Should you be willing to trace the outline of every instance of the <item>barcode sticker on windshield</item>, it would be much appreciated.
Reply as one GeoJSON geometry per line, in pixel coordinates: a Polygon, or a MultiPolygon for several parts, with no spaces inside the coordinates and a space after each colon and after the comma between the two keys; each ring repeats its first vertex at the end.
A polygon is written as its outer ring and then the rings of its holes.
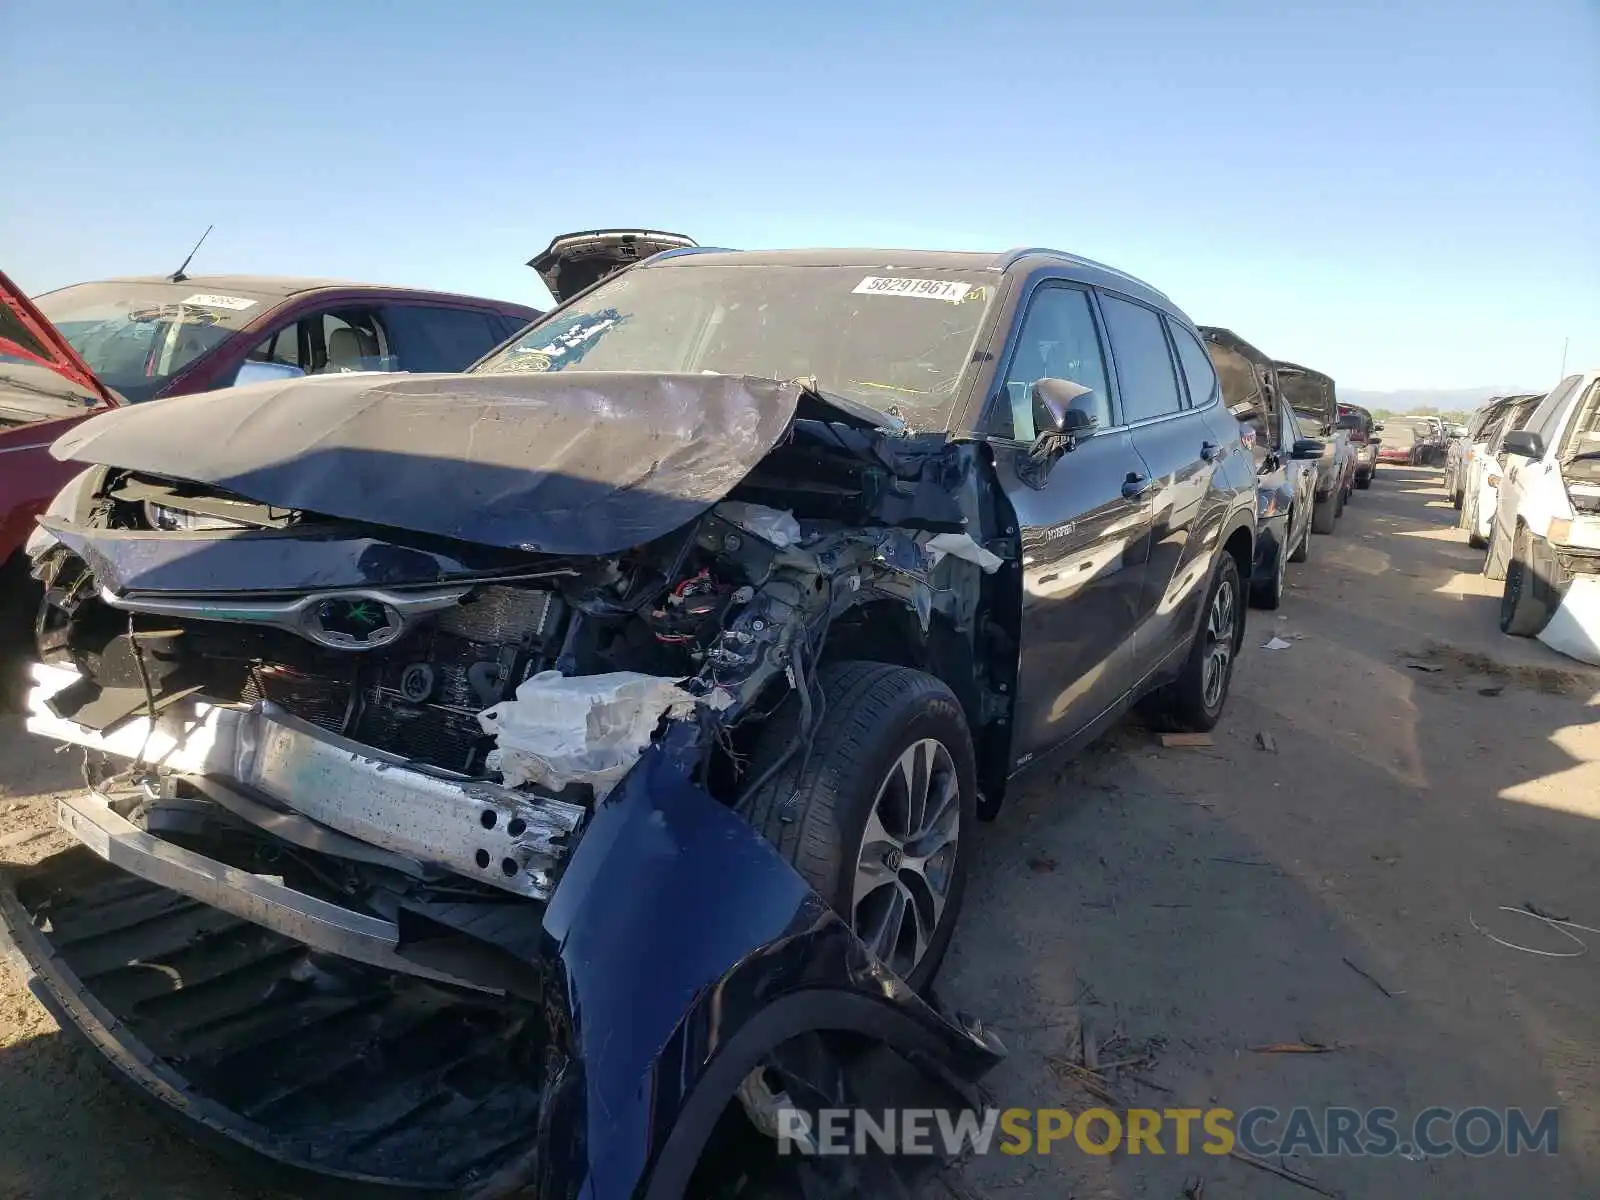
{"type": "Polygon", "coordinates": [[[969,298],[969,293],[976,291],[981,295],[982,289],[960,282],[907,278],[877,277],[865,277],[852,291],[856,294],[887,295],[934,299],[950,303],[960,303],[969,298]]]}
{"type": "Polygon", "coordinates": [[[213,294],[195,294],[183,300],[181,304],[241,311],[255,306],[257,301],[253,299],[213,294]]]}

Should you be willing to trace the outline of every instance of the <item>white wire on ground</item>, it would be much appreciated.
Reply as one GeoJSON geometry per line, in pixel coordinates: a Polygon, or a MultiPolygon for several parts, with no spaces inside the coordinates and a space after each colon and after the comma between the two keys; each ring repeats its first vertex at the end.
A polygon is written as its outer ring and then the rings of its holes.
{"type": "Polygon", "coordinates": [[[1469,922],[1474,929],[1495,943],[1517,951],[1545,957],[1561,958],[1578,957],[1588,953],[1587,943],[1569,930],[1578,930],[1600,935],[1600,929],[1541,913],[1529,907],[1499,906],[1498,911],[1524,916],[1541,922],[1577,945],[1578,949],[1571,951],[1552,951],[1525,946],[1503,939],[1479,925],[1469,911],[1469,922]]]}

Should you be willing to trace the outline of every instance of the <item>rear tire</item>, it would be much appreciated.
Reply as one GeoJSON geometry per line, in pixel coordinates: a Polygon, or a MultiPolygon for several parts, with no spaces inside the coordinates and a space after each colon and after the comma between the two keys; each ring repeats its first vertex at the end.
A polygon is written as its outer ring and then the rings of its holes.
{"type": "Polygon", "coordinates": [[[1462,510],[1464,502],[1464,494],[1462,490],[1457,489],[1452,492],[1452,506],[1457,510],[1462,510]]]}
{"type": "MultiPolygon", "coordinates": [[[[915,989],[927,989],[945,955],[961,907],[976,820],[976,758],[965,713],[951,689],[939,679],[914,669],[866,661],[826,664],[818,674],[826,704],[808,750],[802,747],[750,800],[750,822],[884,961],[915,989]]],[[[791,698],[767,725],[747,771],[756,779],[792,745],[799,725],[799,705],[791,698]]]]}
{"type": "Polygon", "coordinates": [[[1314,501],[1311,523],[1311,530],[1318,534],[1333,534],[1338,514],[1337,496],[1331,495],[1326,498],[1314,501]]]}
{"type": "Polygon", "coordinates": [[[1356,488],[1360,490],[1368,490],[1372,482],[1372,477],[1370,473],[1363,476],[1357,476],[1355,483],[1356,488]]]}
{"type": "Polygon", "coordinates": [[[1152,726],[1173,731],[1207,732],[1216,726],[1225,705],[1238,650],[1242,644],[1246,609],[1239,569],[1231,554],[1223,549],[1208,590],[1200,625],[1182,671],[1176,680],[1148,696],[1141,706],[1152,726]]]}
{"type": "Polygon", "coordinates": [[[1511,558],[1506,570],[1499,619],[1501,631],[1511,636],[1534,637],[1545,628],[1554,612],[1549,602],[1549,580],[1541,573],[1532,536],[1526,527],[1520,527],[1515,536],[1511,558]]]}

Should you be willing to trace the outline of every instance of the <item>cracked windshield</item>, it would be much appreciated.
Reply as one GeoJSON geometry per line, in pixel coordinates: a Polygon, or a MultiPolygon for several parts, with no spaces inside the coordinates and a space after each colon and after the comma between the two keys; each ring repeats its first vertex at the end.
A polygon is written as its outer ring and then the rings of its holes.
{"type": "Polygon", "coordinates": [[[785,379],[815,377],[820,389],[901,417],[914,429],[942,428],[954,405],[962,372],[972,359],[976,338],[995,291],[993,272],[964,270],[909,273],[883,268],[828,266],[760,267],[706,266],[675,263],[671,269],[638,269],[619,276],[531,330],[515,344],[477,368],[484,372],[609,371],[703,372],[785,379]]]}
{"type": "Polygon", "coordinates": [[[222,343],[260,314],[263,302],[252,296],[212,294],[190,283],[110,282],[69,287],[38,297],[35,303],[100,379],[126,399],[137,402],[154,396],[170,378],[222,343]]]}

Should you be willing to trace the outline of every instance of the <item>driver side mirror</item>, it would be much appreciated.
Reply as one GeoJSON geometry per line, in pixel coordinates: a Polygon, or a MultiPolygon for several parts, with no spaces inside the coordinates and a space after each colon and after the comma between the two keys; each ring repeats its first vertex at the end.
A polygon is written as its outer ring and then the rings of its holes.
{"type": "Polygon", "coordinates": [[[1300,438],[1295,440],[1292,449],[1292,458],[1296,460],[1313,460],[1320,459],[1325,451],[1325,443],[1317,439],[1300,438]]]}
{"type": "Polygon", "coordinates": [[[1372,427],[1374,432],[1382,432],[1385,428],[1382,423],[1375,423],[1372,427]]]}
{"type": "Polygon", "coordinates": [[[234,381],[234,387],[270,381],[279,381],[304,376],[305,372],[299,366],[276,362],[269,362],[254,360],[247,360],[240,367],[234,381]]]}
{"type": "Polygon", "coordinates": [[[1027,457],[1017,459],[1019,476],[1029,487],[1042,488],[1053,465],[1066,453],[1074,449],[1079,441],[1092,436],[1100,422],[1094,410],[1096,393],[1084,386],[1061,378],[1045,378],[1036,382],[1031,389],[1031,400],[1036,436],[1027,457]]]}
{"type": "Polygon", "coordinates": [[[1502,442],[1502,448],[1505,453],[1537,460],[1543,457],[1546,449],[1542,436],[1537,432],[1526,429],[1512,431],[1506,434],[1502,442]]]}

